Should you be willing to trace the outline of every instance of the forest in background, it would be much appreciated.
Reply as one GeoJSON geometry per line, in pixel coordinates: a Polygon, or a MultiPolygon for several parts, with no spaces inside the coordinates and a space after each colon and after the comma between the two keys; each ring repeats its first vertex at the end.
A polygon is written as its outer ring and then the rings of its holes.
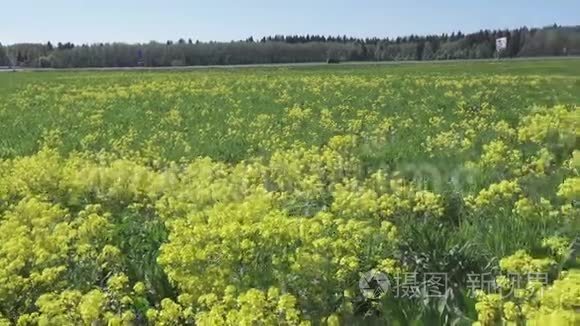
{"type": "Polygon", "coordinates": [[[152,42],[141,44],[114,43],[74,44],[69,42],[53,44],[26,43],[0,46],[0,66],[16,66],[38,68],[120,67],[130,67],[143,66],[147,67],[213,65],[288,63],[294,63],[332,61],[395,61],[418,60],[484,59],[496,57],[495,39],[506,36],[508,40],[508,48],[500,53],[500,57],[523,57],[580,55],[580,26],[553,26],[539,28],[530,28],[524,27],[511,30],[482,30],[476,33],[464,34],[460,32],[449,34],[421,36],[414,35],[394,38],[355,38],[346,36],[294,35],[287,36],[279,35],[255,39],[251,37],[245,40],[228,42],[201,42],[182,38],[176,41],[152,42]]]}

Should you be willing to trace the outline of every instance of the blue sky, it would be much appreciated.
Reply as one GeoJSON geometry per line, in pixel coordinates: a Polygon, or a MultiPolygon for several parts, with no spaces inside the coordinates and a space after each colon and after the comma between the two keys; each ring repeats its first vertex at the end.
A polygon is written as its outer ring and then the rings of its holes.
{"type": "Polygon", "coordinates": [[[554,0],[550,1],[522,0],[430,1],[408,0],[391,1],[365,0],[354,1],[348,0],[287,0],[282,2],[262,0],[230,1],[218,0],[195,1],[177,0],[39,0],[17,1],[3,1],[0,7],[0,42],[7,44],[22,42],[67,42],[84,43],[117,41],[132,42],[164,41],[169,39],[190,38],[203,41],[212,40],[226,41],[277,34],[307,34],[340,35],[345,34],[360,37],[389,37],[413,34],[440,33],[457,31],[470,32],[485,28],[507,28],[523,26],[543,26],[555,23],[563,25],[580,25],[580,0],[554,0]]]}

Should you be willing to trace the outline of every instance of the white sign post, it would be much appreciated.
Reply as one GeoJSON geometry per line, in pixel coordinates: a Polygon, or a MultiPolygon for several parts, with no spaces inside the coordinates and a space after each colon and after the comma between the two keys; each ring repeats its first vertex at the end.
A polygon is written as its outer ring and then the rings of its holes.
{"type": "Polygon", "coordinates": [[[501,53],[502,52],[507,49],[507,37],[496,38],[496,49],[498,57],[498,59],[501,53]]]}

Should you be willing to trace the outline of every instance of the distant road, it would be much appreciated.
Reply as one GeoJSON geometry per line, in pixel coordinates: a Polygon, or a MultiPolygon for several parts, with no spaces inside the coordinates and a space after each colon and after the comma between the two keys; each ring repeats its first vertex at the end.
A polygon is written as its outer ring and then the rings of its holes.
{"type": "Polygon", "coordinates": [[[21,68],[9,69],[5,67],[0,67],[0,72],[25,72],[30,71],[34,72],[55,71],[132,71],[169,70],[167,71],[180,70],[215,69],[261,68],[294,67],[334,66],[338,67],[346,65],[395,65],[418,64],[447,64],[471,62],[490,62],[513,61],[555,60],[576,59],[580,59],[580,56],[555,56],[553,57],[530,57],[495,59],[463,59],[418,61],[413,60],[405,61],[347,61],[336,64],[329,64],[325,62],[289,63],[261,64],[218,65],[177,66],[151,67],[101,67],[79,68],[21,68]]]}

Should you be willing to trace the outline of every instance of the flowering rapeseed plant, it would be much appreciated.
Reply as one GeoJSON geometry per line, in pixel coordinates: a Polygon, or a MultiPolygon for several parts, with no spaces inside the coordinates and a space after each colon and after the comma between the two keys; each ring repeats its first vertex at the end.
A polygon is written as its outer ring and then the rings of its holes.
{"type": "Polygon", "coordinates": [[[0,311],[0,325],[255,325],[354,324],[376,318],[382,323],[444,323],[454,318],[486,325],[497,323],[573,324],[578,321],[578,276],[572,252],[578,231],[579,207],[578,80],[547,76],[433,73],[404,73],[383,68],[337,71],[299,69],[140,74],[123,72],[68,75],[18,87],[15,93],[0,97],[0,311]],[[489,268],[501,272],[495,280],[503,293],[478,293],[472,315],[458,314],[463,282],[454,279],[443,300],[434,304],[429,297],[395,298],[392,292],[369,298],[357,286],[362,275],[371,270],[392,276],[415,272],[438,272],[459,274],[489,268]],[[514,285],[508,274],[549,272],[551,280],[542,287],[531,283],[504,296],[514,285]],[[554,93],[567,100],[553,105],[554,93]],[[425,266],[443,269],[430,271],[425,266]]]}

